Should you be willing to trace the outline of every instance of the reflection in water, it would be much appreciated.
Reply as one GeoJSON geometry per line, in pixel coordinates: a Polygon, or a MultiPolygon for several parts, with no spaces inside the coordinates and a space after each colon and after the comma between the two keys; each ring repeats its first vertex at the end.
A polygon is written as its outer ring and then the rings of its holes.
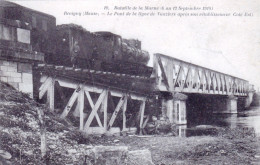
{"type": "Polygon", "coordinates": [[[238,118],[238,114],[231,114],[228,116],[229,117],[224,120],[224,121],[228,123],[228,127],[231,128],[236,128],[237,126],[238,118]]]}
{"type": "MultiPolygon", "coordinates": [[[[246,111],[243,112],[238,114],[236,126],[251,127],[253,127],[254,128],[256,133],[257,133],[259,137],[260,135],[260,107],[252,107],[250,110],[246,111]]],[[[231,123],[234,121],[226,119],[228,120],[225,121],[231,123]]]]}
{"type": "Polygon", "coordinates": [[[240,127],[245,127],[254,128],[257,135],[258,136],[260,136],[260,107],[253,107],[248,110],[241,112],[237,114],[218,114],[198,112],[194,113],[190,116],[190,120],[188,120],[187,130],[186,131],[182,130],[185,128],[181,127],[179,128],[180,130],[176,132],[186,132],[181,134],[183,135],[190,136],[196,136],[214,134],[214,129],[193,129],[197,127],[195,126],[202,125],[209,125],[219,127],[224,127],[235,128],[239,126],[240,127]]]}
{"type": "Polygon", "coordinates": [[[186,137],[186,133],[187,125],[177,125],[175,126],[173,131],[175,132],[178,137],[186,137]]]}

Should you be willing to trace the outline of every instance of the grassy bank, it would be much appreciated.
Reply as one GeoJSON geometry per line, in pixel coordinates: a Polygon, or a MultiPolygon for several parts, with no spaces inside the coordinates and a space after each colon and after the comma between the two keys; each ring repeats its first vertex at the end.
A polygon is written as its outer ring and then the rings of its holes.
{"type": "Polygon", "coordinates": [[[258,152],[259,140],[254,136],[254,132],[250,129],[236,128],[238,129],[221,129],[217,130],[217,135],[213,136],[203,136],[184,138],[176,137],[172,136],[168,137],[158,136],[146,137],[134,136],[108,137],[104,136],[100,137],[92,136],[85,138],[73,127],[65,121],[58,118],[55,114],[49,113],[47,108],[38,104],[25,95],[13,89],[8,85],[0,83],[0,149],[9,153],[13,156],[9,159],[3,159],[0,155],[0,160],[8,164],[83,164],[85,151],[96,145],[122,145],[129,146],[130,150],[143,149],[148,149],[151,151],[153,160],[155,164],[227,164],[231,165],[244,164],[250,164],[255,161],[255,156],[258,152]],[[47,133],[48,154],[45,159],[42,159],[40,153],[40,129],[37,111],[39,108],[45,112],[45,117],[47,133]]]}

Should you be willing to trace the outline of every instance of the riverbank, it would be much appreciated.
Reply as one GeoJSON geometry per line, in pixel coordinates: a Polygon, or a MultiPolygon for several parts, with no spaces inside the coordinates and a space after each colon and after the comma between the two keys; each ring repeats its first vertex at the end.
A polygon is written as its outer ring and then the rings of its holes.
{"type": "Polygon", "coordinates": [[[245,129],[241,128],[233,129],[218,129],[214,136],[200,136],[184,138],[180,137],[168,136],[117,136],[113,137],[101,136],[90,136],[85,138],[73,127],[65,121],[60,119],[53,113],[49,113],[47,108],[38,104],[27,96],[17,91],[5,84],[0,84],[0,158],[0,162],[4,162],[3,164],[68,164],[83,164],[85,160],[86,151],[98,145],[111,146],[128,146],[130,150],[134,150],[147,149],[151,151],[152,159],[155,164],[227,164],[231,165],[244,164],[250,164],[253,162],[257,162],[256,158],[259,153],[259,138],[255,137],[252,129],[245,129]],[[40,124],[37,112],[38,109],[44,110],[45,114],[47,145],[47,155],[43,160],[41,157],[40,142],[40,124]]]}
{"type": "Polygon", "coordinates": [[[258,153],[257,154],[260,140],[258,137],[258,139],[252,134],[252,130],[243,130],[242,128],[229,130],[230,129],[221,130],[217,136],[200,136],[184,138],[182,137],[173,137],[153,136],[111,137],[97,137],[92,140],[90,138],[92,145],[105,145],[128,146],[130,150],[147,149],[151,151],[154,164],[193,164],[202,164],[215,165],[224,164],[235,165],[242,164],[240,165],[250,164],[256,161],[258,153]]]}

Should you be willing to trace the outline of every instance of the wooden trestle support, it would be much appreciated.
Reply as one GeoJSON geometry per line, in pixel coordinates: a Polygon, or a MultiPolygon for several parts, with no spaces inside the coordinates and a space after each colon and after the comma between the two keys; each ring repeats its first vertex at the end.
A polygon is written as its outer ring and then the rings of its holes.
{"type": "Polygon", "coordinates": [[[127,128],[126,123],[127,117],[126,119],[127,104],[130,99],[137,100],[141,102],[138,115],[139,119],[139,127],[141,133],[148,120],[148,118],[144,121],[145,106],[147,98],[136,94],[107,88],[90,85],[82,83],[76,83],[67,79],[65,79],[54,77],[42,76],[41,80],[42,83],[39,89],[39,99],[42,99],[45,94],[47,94],[47,103],[51,111],[54,111],[55,105],[55,93],[54,93],[56,87],[61,99],[66,106],[65,107],[60,115],[61,118],[66,118],[72,109],[74,104],[77,103],[73,113],[75,114],[79,114],[79,129],[90,135],[91,133],[89,130],[92,128],[90,126],[95,117],[99,127],[94,127],[91,129],[97,129],[103,133],[107,133],[112,128],[120,110],[122,109],[123,119],[122,128],[121,132],[125,132],[130,131],[130,128],[127,128]],[[110,119],[109,120],[107,111],[108,107],[108,97],[109,95],[120,98],[118,102],[110,119]],[[67,103],[65,103],[65,97],[62,91],[61,87],[66,88],[74,89],[74,91],[67,103]],[[88,114],[83,111],[87,109],[85,108],[84,103],[85,97],[91,107],[91,111],[88,111],[88,114]],[[99,97],[95,103],[89,92],[99,94],[99,97]],[[101,121],[99,116],[98,111],[102,111],[103,117],[103,121],[101,121]]]}

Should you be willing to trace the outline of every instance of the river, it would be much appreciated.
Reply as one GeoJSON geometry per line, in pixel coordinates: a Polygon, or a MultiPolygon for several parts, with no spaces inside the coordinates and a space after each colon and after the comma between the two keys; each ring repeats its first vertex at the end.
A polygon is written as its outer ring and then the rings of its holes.
{"type": "Polygon", "coordinates": [[[179,136],[193,136],[208,135],[213,133],[208,129],[195,129],[201,126],[204,127],[210,126],[219,127],[226,127],[233,128],[240,127],[249,128],[253,128],[256,134],[256,135],[260,137],[260,107],[251,107],[250,109],[243,111],[238,112],[238,114],[225,114],[203,113],[195,113],[188,117],[188,125],[178,126],[176,131],[178,132],[179,136]]]}

